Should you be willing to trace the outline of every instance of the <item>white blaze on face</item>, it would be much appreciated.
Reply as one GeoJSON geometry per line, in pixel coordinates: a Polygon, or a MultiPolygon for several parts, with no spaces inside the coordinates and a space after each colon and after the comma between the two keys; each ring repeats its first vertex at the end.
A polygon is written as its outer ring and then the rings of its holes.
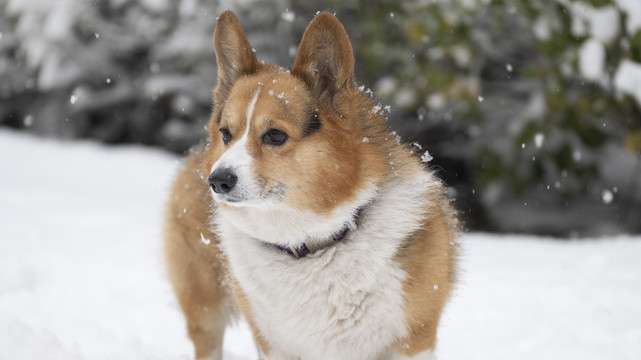
{"type": "Polygon", "coordinates": [[[218,194],[214,193],[214,198],[218,201],[226,202],[231,198],[237,201],[256,200],[260,197],[259,191],[252,168],[252,164],[253,160],[248,151],[248,140],[253,114],[261,89],[259,88],[254,94],[247,108],[246,115],[246,127],[244,133],[221,157],[212,167],[211,173],[218,169],[228,168],[232,170],[238,178],[237,184],[229,194],[218,194]]]}

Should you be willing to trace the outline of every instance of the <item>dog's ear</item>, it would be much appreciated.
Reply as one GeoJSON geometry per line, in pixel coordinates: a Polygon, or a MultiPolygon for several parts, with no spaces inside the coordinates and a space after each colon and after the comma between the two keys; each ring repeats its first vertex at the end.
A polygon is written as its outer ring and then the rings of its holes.
{"type": "Polygon", "coordinates": [[[235,15],[230,11],[224,11],[220,16],[217,23],[214,34],[214,45],[218,68],[218,86],[217,91],[222,93],[215,95],[222,98],[216,100],[221,100],[226,98],[234,83],[240,76],[253,73],[257,71],[260,64],[253,51],[249,43],[242,27],[235,15]]]}
{"type": "Polygon", "coordinates": [[[302,38],[291,72],[307,83],[315,96],[326,105],[332,107],[335,97],[343,90],[354,85],[354,59],[350,42],[344,28],[335,16],[327,12],[323,12],[316,16],[308,26],[302,38]]]}

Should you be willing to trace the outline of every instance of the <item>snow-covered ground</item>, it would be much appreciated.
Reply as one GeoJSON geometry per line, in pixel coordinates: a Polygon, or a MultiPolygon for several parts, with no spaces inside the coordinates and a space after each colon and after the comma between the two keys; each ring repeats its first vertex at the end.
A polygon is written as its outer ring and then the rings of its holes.
{"type": "MultiPolygon", "coordinates": [[[[66,143],[27,136],[0,128],[0,359],[189,359],[194,355],[185,333],[183,319],[163,271],[160,233],[163,205],[169,184],[178,164],[178,158],[162,152],[139,147],[109,147],[87,142],[66,143]]],[[[581,241],[562,241],[532,237],[471,234],[462,239],[463,250],[459,285],[441,323],[438,353],[441,359],[503,359],[507,360],[546,359],[617,360],[641,358],[641,237],[622,237],[581,241]]],[[[242,322],[225,339],[225,360],[254,359],[255,351],[246,327],[242,322]]]]}

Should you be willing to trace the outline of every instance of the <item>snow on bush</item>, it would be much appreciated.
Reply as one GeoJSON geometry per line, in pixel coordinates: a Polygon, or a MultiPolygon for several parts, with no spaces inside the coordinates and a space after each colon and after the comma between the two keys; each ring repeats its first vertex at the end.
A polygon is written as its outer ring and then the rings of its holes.
{"type": "Polygon", "coordinates": [[[617,0],[615,4],[598,7],[594,7],[587,3],[564,1],[558,1],[567,6],[571,13],[574,33],[578,36],[588,36],[579,50],[579,61],[581,73],[587,80],[593,81],[606,88],[612,84],[616,93],[632,96],[641,106],[641,73],[636,69],[641,68],[638,54],[632,54],[625,55],[612,64],[618,70],[607,72],[605,67],[606,47],[612,50],[614,44],[618,43],[624,46],[631,46],[627,42],[634,39],[638,31],[641,31],[641,6],[637,0],[617,0]],[[619,30],[621,22],[625,22],[625,33],[620,34],[619,30]]]}
{"type": "Polygon", "coordinates": [[[620,64],[614,78],[614,83],[616,88],[620,93],[632,96],[641,104],[641,64],[628,60],[623,60],[620,64]]]}

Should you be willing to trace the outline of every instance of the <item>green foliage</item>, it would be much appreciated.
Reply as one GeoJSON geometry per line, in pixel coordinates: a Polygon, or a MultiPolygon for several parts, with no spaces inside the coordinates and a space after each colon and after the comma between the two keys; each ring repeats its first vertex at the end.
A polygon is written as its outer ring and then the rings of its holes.
{"type": "Polygon", "coordinates": [[[600,158],[595,155],[607,143],[639,151],[641,120],[639,103],[621,94],[613,85],[613,77],[623,60],[641,62],[641,32],[626,34],[625,11],[618,9],[620,29],[615,39],[600,42],[605,51],[602,79],[588,79],[581,72],[581,48],[593,37],[591,24],[579,9],[603,9],[617,4],[607,0],[549,1],[545,0],[427,1],[402,2],[378,0],[355,0],[347,3],[333,0],[328,3],[357,35],[356,46],[361,78],[377,85],[384,78],[394,89],[377,92],[407,115],[405,121],[415,121],[414,113],[428,112],[437,124],[446,116],[467,130],[474,126],[480,135],[470,136],[463,145],[467,148],[462,155],[475,166],[472,181],[486,188],[497,182],[507,184],[517,195],[535,186],[554,184],[562,179],[568,184],[559,194],[581,194],[600,178],[600,158]],[[399,99],[399,94],[408,89],[413,90],[411,99],[399,99]],[[499,107],[506,99],[513,99],[505,108],[499,107]],[[537,137],[546,141],[535,145],[537,137]]]}

